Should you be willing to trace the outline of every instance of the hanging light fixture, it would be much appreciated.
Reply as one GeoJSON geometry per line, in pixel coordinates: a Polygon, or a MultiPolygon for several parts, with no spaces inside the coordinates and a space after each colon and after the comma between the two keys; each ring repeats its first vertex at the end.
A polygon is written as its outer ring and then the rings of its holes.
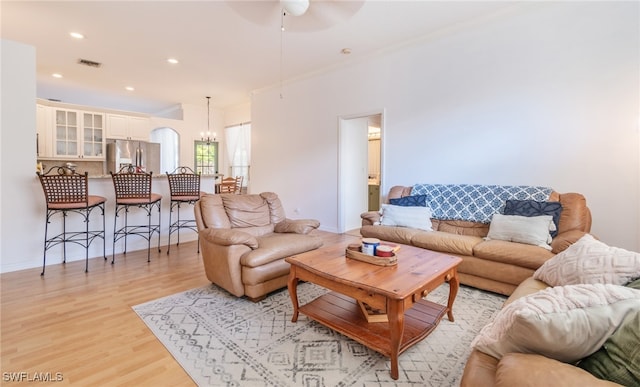
{"type": "Polygon", "coordinates": [[[309,0],[281,0],[280,2],[284,11],[293,16],[300,16],[304,14],[307,10],[309,6],[309,0]]]}
{"type": "Polygon", "coordinates": [[[208,146],[211,142],[215,142],[216,140],[216,134],[215,132],[211,133],[210,128],[210,96],[207,96],[207,132],[202,132],[200,133],[202,141],[207,143],[208,146]],[[210,136],[213,135],[213,137],[210,136]]]}

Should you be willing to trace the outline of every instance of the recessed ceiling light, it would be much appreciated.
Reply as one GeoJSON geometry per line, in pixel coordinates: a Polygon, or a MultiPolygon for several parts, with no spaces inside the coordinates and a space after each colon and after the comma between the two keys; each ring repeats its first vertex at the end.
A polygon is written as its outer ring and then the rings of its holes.
{"type": "Polygon", "coordinates": [[[169,58],[168,60],[167,58],[167,62],[173,64],[177,64],[180,62],[177,59],[173,58],[169,58]]]}
{"type": "Polygon", "coordinates": [[[129,86],[127,86],[124,88],[128,91],[134,91],[135,89],[136,88],[129,86]]]}
{"type": "Polygon", "coordinates": [[[72,32],[71,31],[70,36],[76,39],[83,39],[86,37],[82,34],[77,32],[72,32]]]}
{"type": "Polygon", "coordinates": [[[52,77],[56,78],[60,78],[64,77],[62,75],[58,73],[54,73],[53,75],[52,73],[52,77]]]}

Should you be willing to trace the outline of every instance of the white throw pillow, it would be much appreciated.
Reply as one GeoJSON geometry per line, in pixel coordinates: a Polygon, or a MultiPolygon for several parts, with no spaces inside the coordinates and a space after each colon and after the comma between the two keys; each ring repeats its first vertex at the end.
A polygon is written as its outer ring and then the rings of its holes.
{"type": "Polygon", "coordinates": [[[640,253],[629,251],[621,248],[611,247],[602,242],[597,240],[591,234],[586,234],[566,249],[544,263],[534,274],[534,278],[542,281],[551,286],[559,286],[563,285],[596,283],[625,285],[635,279],[640,278],[640,253]]]}
{"type": "Polygon", "coordinates": [[[597,351],[630,313],[636,313],[640,307],[640,291],[622,286],[598,284],[586,284],[548,288],[518,299],[501,310],[495,320],[484,327],[472,343],[473,347],[499,359],[507,353],[513,352],[538,354],[564,362],[573,363],[597,351]]]}
{"type": "Polygon", "coordinates": [[[430,208],[426,207],[410,207],[386,204],[382,204],[380,211],[381,217],[379,224],[387,226],[397,226],[415,228],[428,231],[432,231],[432,227],[431,218],[432,214],[430,208]]]}
{"type": "Polygon", "coordinates": [[[552,249],[549,244],[552,239],[549,232],[555,229],[552,216],[548,215],[529,217],[514,215],[493,214],[486,240],[491,240],[491,239],[522,243],[542,247],[548,250],[552,249]]]}

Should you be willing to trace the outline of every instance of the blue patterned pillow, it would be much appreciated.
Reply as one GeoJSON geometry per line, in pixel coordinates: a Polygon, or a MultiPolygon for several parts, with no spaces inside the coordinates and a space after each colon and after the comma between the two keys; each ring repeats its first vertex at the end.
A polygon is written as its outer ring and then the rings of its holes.
{"type": "Polygon", "coordinates": [[[390,204],[395,205],[409,207],[426,207],[426,195],[416,195],[412,196],[406,196],[404,197],[391,199],[389,200],[390,204]]]}
{"type": "Polygon", "coordinates": [[[562,206],[560,202],[543,202],[531,200],[507,200],[504,209],[504,215],[516,215],[530,217],[536,216],[551,215],[557,230],[550,232],[551,237],[555,237],[558,232],[558,227],[561,211],[562,213],[562,206]]]}

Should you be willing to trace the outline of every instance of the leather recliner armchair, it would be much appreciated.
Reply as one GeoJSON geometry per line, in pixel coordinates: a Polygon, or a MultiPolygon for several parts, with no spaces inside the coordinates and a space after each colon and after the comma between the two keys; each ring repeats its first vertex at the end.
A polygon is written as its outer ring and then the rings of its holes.
{"type": "Polygon", "coordinates": [[[238,297],[245,296],[254,301],[265,298],[268,293],[287,286],[289,267],[284,258],[318,248],[323,245],[322,238],[308,234],[319,226],[319,221],[308,219],[287,220],[279,198],[275,193],[267,192],[259,194],[244,195],[224,194],[204,194],[196,204],[194,210],[201,243],[202,255],[206,276],[210,281],[238,297]]]}

